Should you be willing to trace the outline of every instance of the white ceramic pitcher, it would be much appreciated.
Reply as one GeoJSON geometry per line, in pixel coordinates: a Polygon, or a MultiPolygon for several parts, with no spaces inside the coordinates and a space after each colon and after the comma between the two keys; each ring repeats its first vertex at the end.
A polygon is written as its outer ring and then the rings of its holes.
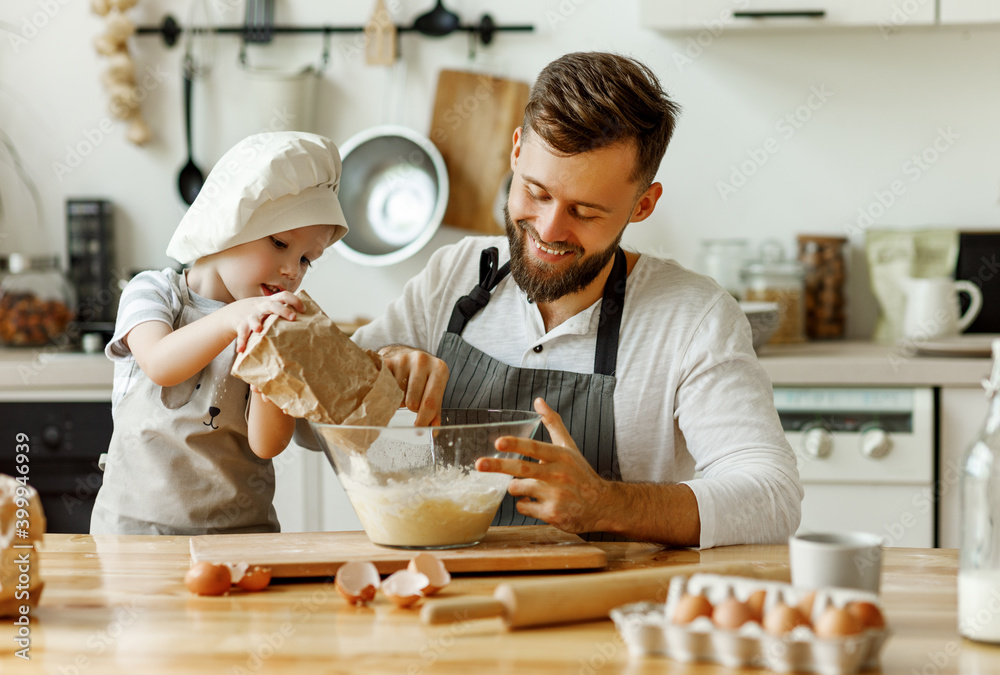
{"type": "Polygon", "coordinates": [[[971,282],[964,280],[957,281],[946,277],[905,279],[903,285],[907,298],[903,324],[904,337],[915,339],[933,339],[958,335],[966,329],[977,316],[982,306],[982,294],[980,288],[971,282]],[[959,293],[965,293],[969,296],[970,304],[966,312],[960,316],[959,293]]]}

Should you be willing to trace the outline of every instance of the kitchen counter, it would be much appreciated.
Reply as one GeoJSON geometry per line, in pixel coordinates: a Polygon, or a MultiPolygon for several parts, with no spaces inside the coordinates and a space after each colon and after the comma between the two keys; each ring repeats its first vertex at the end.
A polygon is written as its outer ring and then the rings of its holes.
{"type": "MultiPolygon", "coordinates": [[[[659,658],[631,659],[610,620],[518,631],[506,631],[498,618],[441,626],[420,624],[417,609],[398,610],[380,594],[369,608],[350,607],[328,580],[279,583],[260,593],[236,593],[223,597],[196,597],[186,591],[182,579],[189,562],[187,537],[102,536],[49,534],[45,538],[40,568],[46,585],[39,606],[31,612],[30,662],[15,657],[13,620],[0,618],[0,672],[9,673],[111,674],[116,673],[305,673],[360,672],[429,674],[486,672],[581,673],[603,672],[650,673],[732,673],[722,666],[670,664],[659,658]]],[[[1000,672],[1000,649],[964,641],[956,635],[956,550],[888,548],[883,564],[882,597],[892,635],[881,656],[883,674],[1000,672]]],[[[698,562],[749,561],[787,565],[787,546],[737,546],[701,551],[660,549],[642,544],[604,544],[613,570],[698,562]]],[[[442,594],[445,598],[468,594],[487,596],[504,577],[499,575],[457,575],[442,594]]]]}
{"type": "MultiPolygon", "coordinates": [[[[990,358],[944,357],[930,357],[916,354],[914,349],[905,345],[886,345],[863,341],[831,341],[766,346],[760,350],[759,360],[776,386],[938,386],[979,387],[980,378],[988,375],[990,358]]],[[[63,389],[111,389],[113,376],[113,364],[102,354],[88,354],[44,348],[28,349],[0,349],[0,392],[63,389]]]]}
{"type": "Polygon", "coordinates": [[[774,384],[786,386],[916,386],[939,387],[980,387],[980,380],[989,375],[991,360],[987,357],[975,357],[929,356],[918,354],[916,350],[905,342],[891,345],[864,341],[818,341],[789,345],[767,345],[761,349],[757,357],[774,384]]]}
{"type": "Polygon", "coordinates": [[[67,390],[89,389],[111,391],[113,378],[113,365],[103,353],[89,354],[46,347],[33,348],[0,348],[0,391],[67,390]]]}

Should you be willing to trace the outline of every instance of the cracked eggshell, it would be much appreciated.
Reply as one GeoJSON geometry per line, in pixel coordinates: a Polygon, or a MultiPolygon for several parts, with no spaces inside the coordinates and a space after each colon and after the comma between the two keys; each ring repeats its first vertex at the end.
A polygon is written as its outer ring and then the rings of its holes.
{"type": "Polygon", "coordinates": [[[398,571],[389,576],[382,584],[382,591],[388,598],[400,608],[405,608],[411,606],[423,597],[422,592],[430,583],[428,578],[425,574],[406,569],[398,571]]]}
{"type": "Polygon", "coordinates": [[[438,557],[428,553],[420,553],[410,560],[407,567],[409,571],[424,574],[428,580],[428,585],[422,589],[422,595],[427,596],[435,594],[450,583],[451,576],[443,563],[438,557]]]}
{"type": "Polygon", "coordinates": [[[251,592],[260,591],[268,586],[272,578],[272,574],[271,569],[267,567],[253,566],[246,570],[242,575],[235,583],[236,586],[243,590],[251,592]]]}
{"type": "Polygon", "coordinates": [[[335,577],[335,586],[338,592],[350,603],[354,605],[363,605],[372,600],[381,584],[381,578],[377,569],[373,563],[352,561],[344,564],[338,568],[335,577]]]}

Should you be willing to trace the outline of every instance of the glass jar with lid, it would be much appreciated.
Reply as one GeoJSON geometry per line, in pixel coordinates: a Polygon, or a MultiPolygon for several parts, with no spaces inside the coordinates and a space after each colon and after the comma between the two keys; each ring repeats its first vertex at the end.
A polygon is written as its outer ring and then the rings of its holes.
{"type": "Polygon", "coordinates": [[[749,247],[746,239],[703,239],[700,243],[696,271],[711,277],[721,286],[736,298],[740,298],[742,294],[742,281],[739,273],[749,257],[749,247]]]}
{"type": "Polygon", "coordinates": [[[1000,555],[1000,394],[1000,340],[994,340],[992,344],[993,364],[990,380],[984,382],[990,402],[989,410],[981,432],[966,452],[963,462],[960,486],[961,498],[961,537],[958,580],[958,630],[962,636],[975,640],[1000,643],[1000,555]]]}
{"type": "Polygon", "coordinates": [[[75,314],[75,293],[60,269],[57,257],[29,257],[14,253],[10,255],[8,262],[8,274],[0,284],[0,343],[9,346],[42,346],[52,344],[61,345],[68,344],[72,339],[67,330],[75,314]]]}
{"type": "Polygon", "coordinates": [[[744,288],[743,299],[749,302],[772,302],[778,305],[780,314],[779,325],[767,344],[795,343],[805,341],[805,308],[804,267],[799,261],[786,259],[784,249],[779,242],[771,240],[761,245],[760,259],[746,264],[740,272],[744,288]]]}

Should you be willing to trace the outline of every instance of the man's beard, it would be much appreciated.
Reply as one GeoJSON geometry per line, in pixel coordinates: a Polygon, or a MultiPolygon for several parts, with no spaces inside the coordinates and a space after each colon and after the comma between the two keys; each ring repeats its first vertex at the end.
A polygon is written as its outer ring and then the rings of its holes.
{"type": "MultiPolygon", "coordinates": [[[[523,220],[517,226],[511,220],[507,206],[504,205],[505,226],[511,255],[510,266],[511,275],[530,300],[536,303],[547,303],[582,290],[594,281],[614,255],[618,248],[624,232],[624,227],[610,247],[595,254],[583,257],[559,272],[555,265],[532,259],[527,249],[527,236],[534,236],[536,240],[541,240],[532,226],[523,220]]],[[[583,248],[576,246],[568,246],[569,255],[585,253],[583,248]]]]}

